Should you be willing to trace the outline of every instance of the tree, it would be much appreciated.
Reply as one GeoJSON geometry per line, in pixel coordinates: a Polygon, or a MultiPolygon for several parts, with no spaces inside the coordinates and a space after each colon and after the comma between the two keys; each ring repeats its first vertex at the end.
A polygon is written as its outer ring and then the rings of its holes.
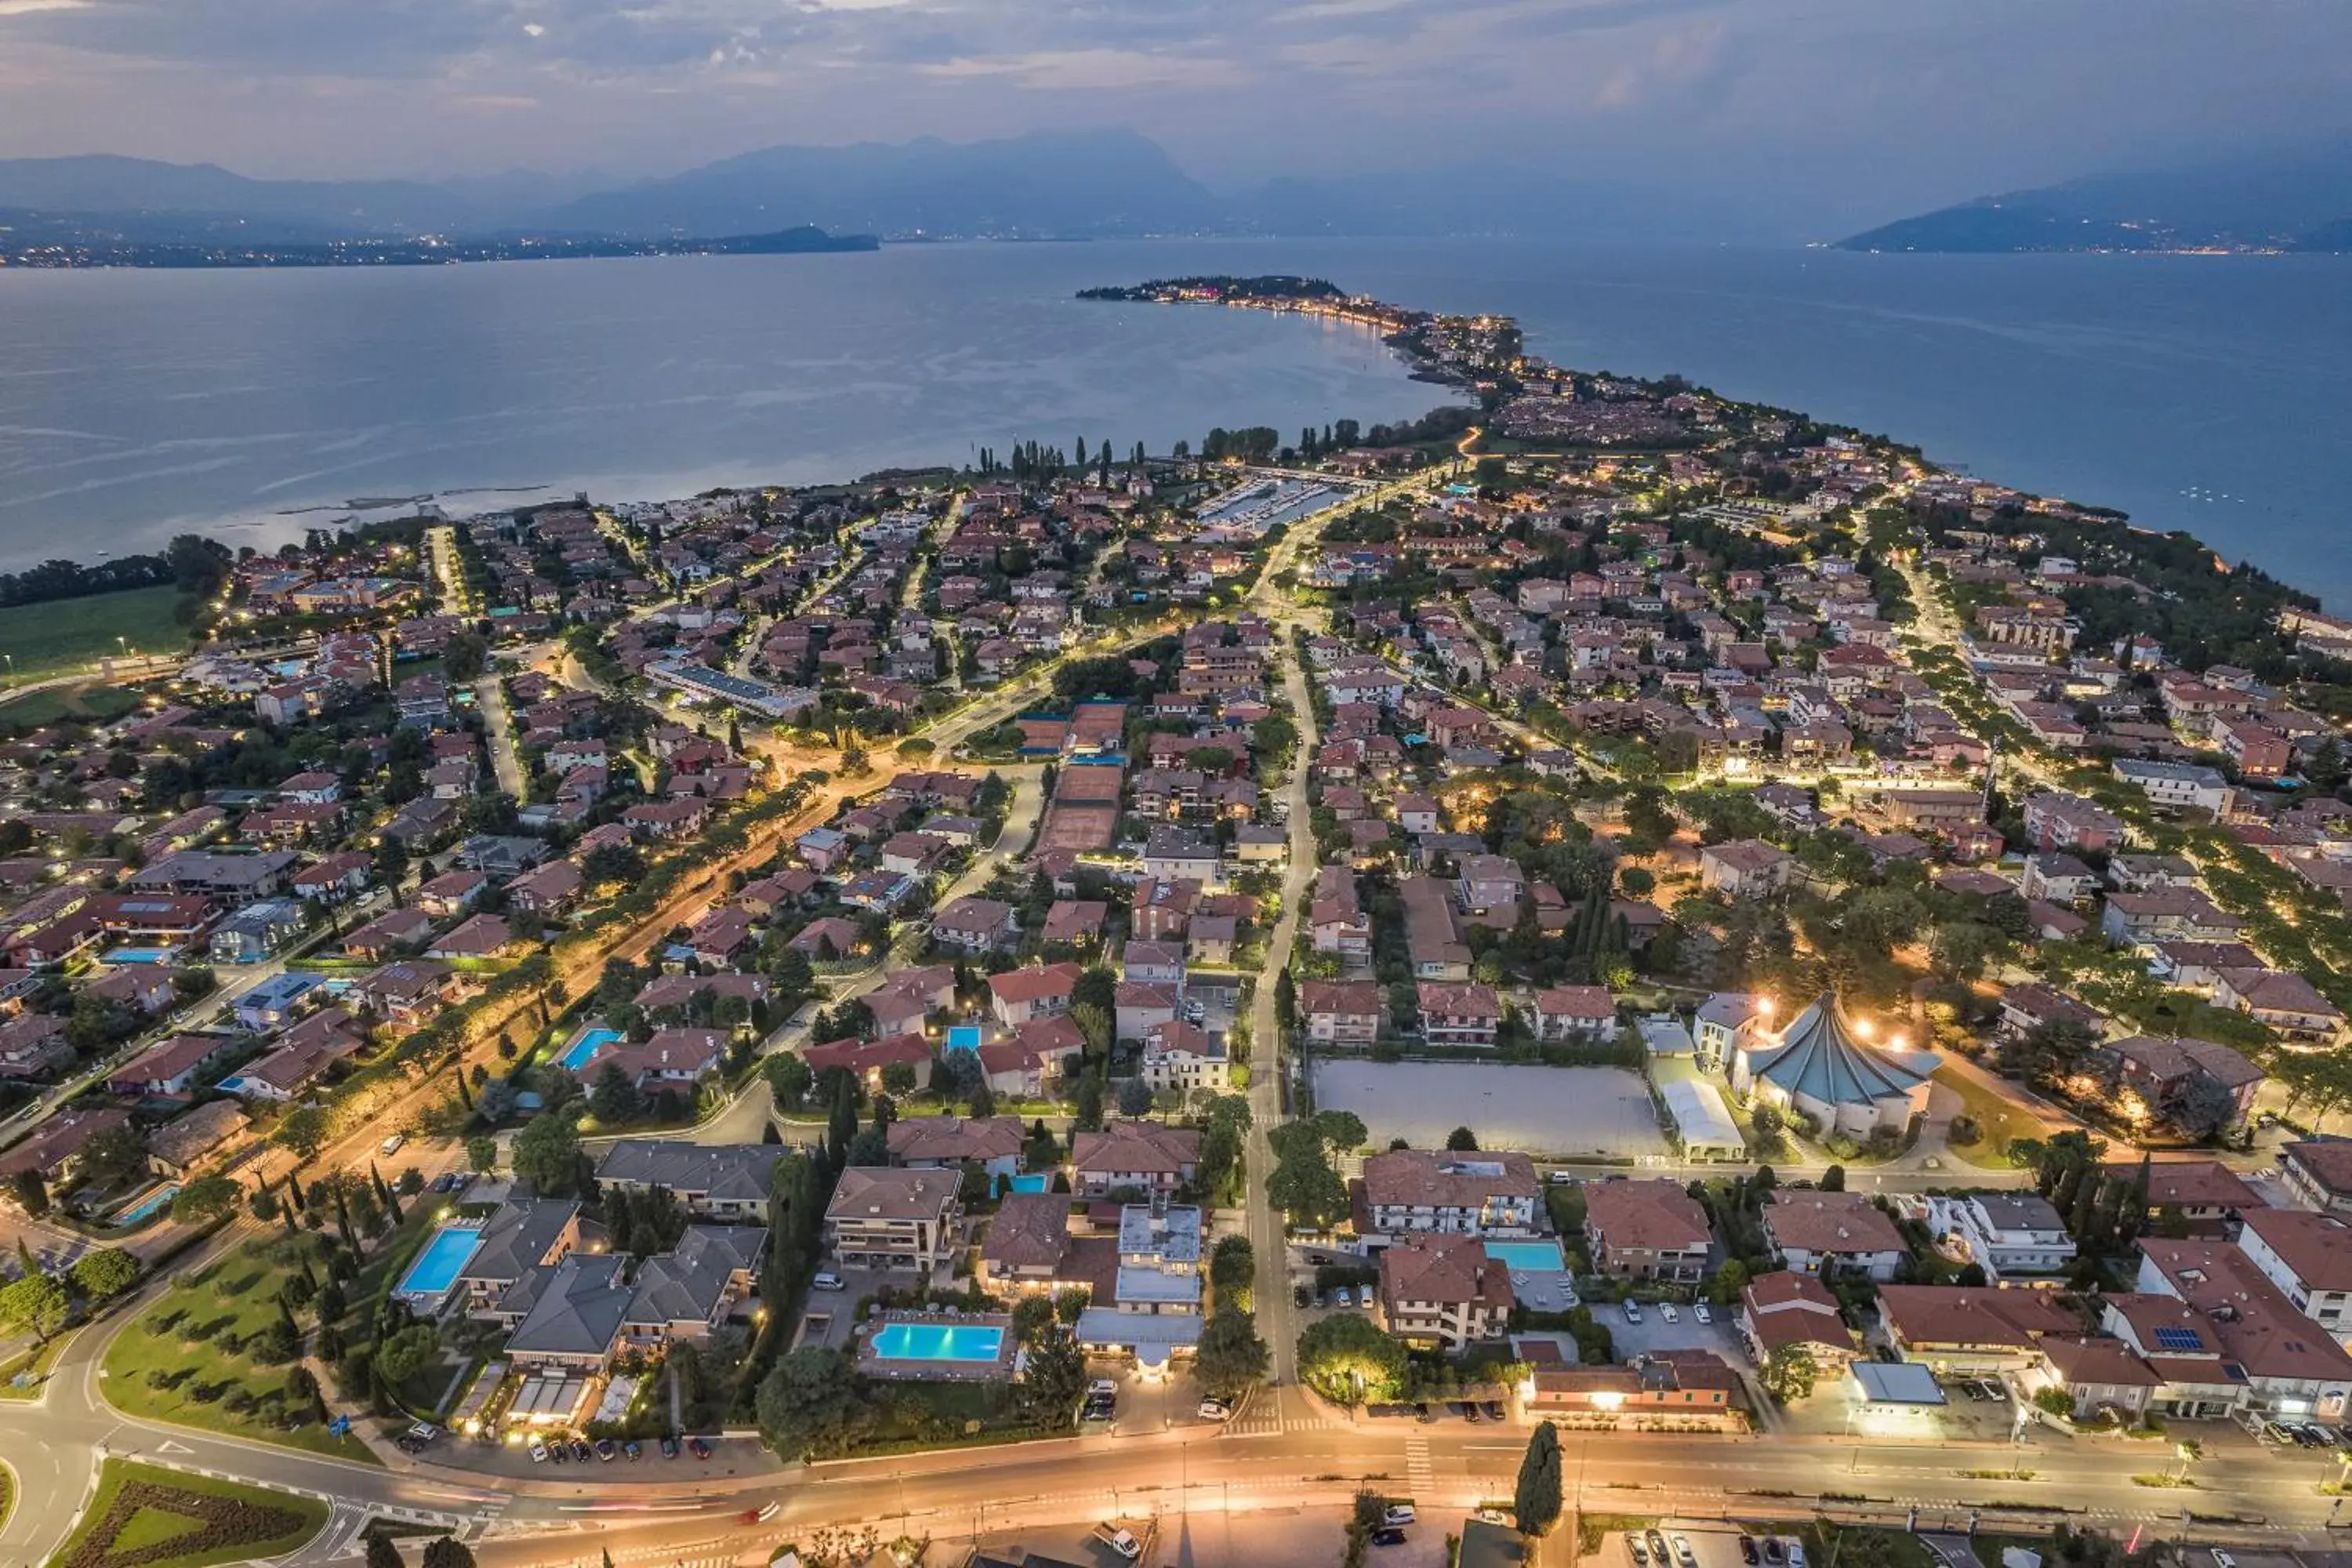
{"type": "Polygon", "coordinates": [[[789,1110],[800,1106],[806,1099],[814,1077],[805,1060],[794,1054],[779,1053],[766,1058],[761,1068],[770,1087],[773,1103],[780,1109],[789,1110]]]}
{"type": "Polygon", "coordinates": [[[1255,1272],[1254,1248],[1247,1236],[1236,1232],[1220,1239],[1213,1250],[1210,1262],[1210,1280],[1219,1304],[1234,1303],[1247,1308],[1247,1298],[1254,1286],[1255,1272]]]}
{"type": "Polygon", "coordinates": [[[379,1343],[374,1353],[375,1367],[386,1384],[398,1385],[423,1373],[440,1351],[438,1331],[432,1323],[416,1323],[397,1331],[379,1343]]]}
{"type": "Polygon", "coordinates": [[[1811,1396],[1818,1379],[1819,1366],[1810,1347],[1800,1342],[1778,1346],[1768,1354],[1759,1374],[1759,1383],[1768,1394],[1783,1403],[1811,1396]]]}
{"type": "Polygon", "coordinates": [[[1082,1131],[1100,1131],[1104,1123],[1103,1108],[1104,1082],[1102,1071],[1098,1066],[1081,1068],[1074,1098],[1073,1130],[1082,1131]]]}
{"type": "Polygon", "coordinates": [[[1153,1103],[1152,1091],[1140,1077],[1122,1079],[1118,1089],[1117,1100],[1119,1115],[1132,1119],[1142,1118],[1150,1112],[1153,1103]]]}
{"type": "Polygon", "coordinates": [[[608,1126],[629,1122],[643,1115],[645,1109],[644,1098],[635,1084],[617,1063],[607,1062],[598,1073],[589,1097],[589,1106],[600,1123],[608,1126]]]}
{"type": "Polygon", "coordinates": [[[892,1062],[884,1067],[882,1073],[882,1083],[884,1089],[892,1094],[901,1096],[912,1093],[916,1087],[916,1076],[913,1065],[907,1062],[892,1062]]]}
{"type": "Polygon", "coordinates": [[[1476,1152],[1479,1146],[1474,1131],[1466,1126],[1458,1126],[1448,1134],[1444,1146],[1449,1152],[1476,1152]]]}
{"type": "Polygon", "coordinates": [[[243,1192],[233,1178],[215,1173],[188,1182],[174,1197],[172,1207],[173,1218],[178,1223],[194,1226],[209,1225],[235,1212],[243,1192]]]}
{"type": "Polygon", "coordinates": [[[1843,1193],[1846,1186],[1846,1173],[1843,1165],[1832,1163],[1826,1168],[1818,1185],[1822,1192],[1843,1193]]]}
{"type": "Polygon", "coordinates": [[[88,1302],[104,1301],[131,1289],[140,1278],[142,1266],[135,1256],[120,1248],[105,1248],[88,1253],[76,1260],[68,1270],[68,1279],[88,1302]]]}
{"type": "Polygon", "coordinates": [[[294,1154],[298,1161],[306,1163],[315,1157],[324,1142],[328,1129],[326,1114],[320,1107],[306,1105],[293,1109],[284,1116],[272,1134],[273,1142],[294,1154]]]}
{"type": "Polygon", "coordinates": [[[422,1554],[422,1568],[475,1568],[476,1558],[467,1546],[450,1536],[443,1536],[427,1542],[422,1554]]]}
{"type": "Polygon", "coordinates": [[[64,1324],[71,1310],[71,1300],[64,1283],[55,1277],[35,1271],[0,1287],[0,1328],[29,1329],[44,1341],[64,1324]]]}
{"type": "Polygon", "coordinates": [[[1538,1424],[1523,1456],[1514,1495],[1515,1524],[1522,1534],[1542,1538],[1557,1526],[1563,1509],[1562,1458],[1557,1428],[1550,1420],[1538,1424]]]}
{"type": "Polygon", "coordinates": [[[371,1531],[364,1536],[364,1568],[405,1568],[404,1561],[390,1536],[371,1531]]]}
{"type": "Polygon", "coordinates": [[[1021,1384],[1021,1397],[1024,1407],[1055,1429],[1065,1429],[1074,1422],[1087,1379],[1085,1355],[1069,1328],[1049,1320],[1030,1345],[1021,1384]]]}
{"type": "Polygon", "coordinates": [[[581,1142],[576,1124],[571,1117],[559,1112],[543,1112],[524,1125],[513,1139],[510,1158],[514,1175],[530,1182],[541,1195],[567,1196],[577,1185],[581,1161],[581,1142]]]}
{"type": "Polygon", "coordinates": [[[45,1216],[49,1211],[51,1201],[44,1177],[39,1171],[28,1168],[15,1173],[10,1179],[10,1192],[16,1202],[31,1217],[37,1219],[45,1216]]]}
{"type": "Polygon", "coordinates": [[[1197,1344],[1195,1370],[1200,1382],[1211,1394],[1226,1400],[1235,1399],[1265,1378],[1270,1365],[1270,1351],[1256,1330],[1252,1314],[1235,1307],[1223,1306],[1208,1319],[1197,1344]]]}
{"type": "Polygon", "coordinates": [[[478,1173],[487,1173],[495,1169],[497,1163],[497,1143],[494,1138],[485,1135],[468,1138],[465,1144],[469,1168],[478,1173]]]}
{"type": "Polygon", "coordinates": [[[1318,1320],[1300,1334],[1297,1346],[1299,1375],[1327,1397],[1344,1405],[1393,1399],[1402,1388],[1408,1363],[1406,1348],[1361,1315],[1346,1313],[1318,1320]]]}
{"type": "Polygon", "coordinates": [[[852,1380],[852,1369],[836,1350],[805,1345],[781,1357],[760,1385],[755,1401],[756,1418],[764,1439],[774,1452],[788,1461],[840,1451],[871,1418],[852,1380]]]}

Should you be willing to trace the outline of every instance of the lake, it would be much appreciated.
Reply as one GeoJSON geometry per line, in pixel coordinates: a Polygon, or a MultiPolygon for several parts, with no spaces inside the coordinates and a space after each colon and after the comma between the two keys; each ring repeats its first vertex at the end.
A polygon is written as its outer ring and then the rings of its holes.
{"type": "MultiPolygon", "coordinates": [[[[2125,510],[2150,527],[2182,528],[2352,606],[2352,557],[2338,547],[2352,477],[2352,258],[1864,257],[1823,251],[1618,251],[1492,241],[1317,240],[911,246],[851,256],[670,258],[282,272],[16,272],[0,278],[0,564],[145,547],[181,527],[263,544],[347,514],[349,500],[461,490],[649,498],[719,484],[842,479],[889,465],[967,461],[982,445],[1198,441],[1209,426],[1392,420],[1439,400],[1374,340],[1350,329],[1246,312],[1076,302],[1078,287],[1188,272],[1301,271],[1416,306],[1515,313],[1536,350],[1570,365],[1691,379],[1892,436],[1987,478],[2125,510]]],[[[452,509],[497,504],[498,496],[457,494],[452,509]]]]}

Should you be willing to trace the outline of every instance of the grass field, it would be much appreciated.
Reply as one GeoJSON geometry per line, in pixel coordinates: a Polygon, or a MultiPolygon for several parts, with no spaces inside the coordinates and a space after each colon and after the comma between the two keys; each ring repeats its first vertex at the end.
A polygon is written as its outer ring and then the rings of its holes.
{"type": "MultiPolygon", "coordinates": [[[[0,1366],[0,1398],[29,1401],[40,1397],[43,1384],[50,1374],[63,1352],[76,1335],[68,1331],[37,1345],[0,1366]],[[17,1382],[20,1377],[26,1380],[21,1387],[17,1382]]],[[[0,1510],[0,1518],[5,1518],[5,1510],[0,1510]]]]}
{"type": "Polygon", "coordinates": [[[314,1537],[329,1518],[329,1506],[320,1500],[111,1458],[105,1461],[96,1491],[78,1530],[49,1561],[49,1568],[108,1568],[119,1562],[135,1562],[142,1568],[195,1568],[283,1555],[314,1537]],[[182,1551],[152,1554],[183,1539],[187,1544],[182,1551]]]}
{"type": "Polygon", "coordinates": [[[12,699],[0,692],[0,731],[26,731],[64,720],[82,720],[100,722],[119,718],[138,707],[141,700],[134,692],[116,688],[89,683],[51,687],[12,699]]]}
{"type": "Polygon", "coordinates": [[[141,653],[177,653],[187,647],[186,632],[172,616],[178,592],[170,586],[157,586],[0,609],[0,653],[11,658],[16,680],[36,679],[74,671],[128,647],[141,653]]]}
{"type": "Polygon", "coordinates": [[[106,1398],[127,1414],[368,1463],[380,1462],[356,1437],[335,1437],[316,1423],[288,1430],[282,1426],[289,1366],[263,1365],[246,1352],[230,1352],[224,1341],[252,1339],[277,1320],[277,1291],[296,1270],[287,1238],[281,1236],[248,1243],[189,1281],[178,1282],[109,1346],[104,1361],[106,1398]]]}
{"type": "Polygon", "coordinates": [[[1957,1159],[1979,1168],[2011,1169],[2005,1152],[2012,1139],[2042,1137],[2043,1120],[2030,1110],[1986,1089],[1973,1079],[1951,1070],[1937,1070],[1933,1080],[1938,1087],[1951,1089],[1964,1103],[1964,1113],[1976,1121],[1983,1133],[1978,1142],[1966,1147],[1953,1146],[1950,1152],[1957,1159]]]}

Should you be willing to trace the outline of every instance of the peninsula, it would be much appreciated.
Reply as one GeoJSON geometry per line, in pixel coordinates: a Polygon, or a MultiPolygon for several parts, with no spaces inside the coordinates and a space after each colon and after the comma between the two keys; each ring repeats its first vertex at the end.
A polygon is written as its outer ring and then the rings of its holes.
{"type": "Polygon", "coordinates": [[[1142,1561],[1325,1562],[1457,1536],[1465,1563],[1530,1563],[1571,1544],[1612,1564],[1906,1563],[1971,1536],[2107,1568],[2140,1536],[2287,1560],[2332,1521],[2352,1386],[2339,1316],[2352,1100],[2352,622],[2189,538],[1941,468],[1912,447],[1686,384],[1554,365],[1505,317],[1436,313],[1274,276],[1184,279],[1087,291],[1108,309],[1197,302],[1319,315],[1375,330],[1454,400],[1415,421],[982,449],[969,465],[663,498],[432,509],[260,552],[184,535],[160,554],[0,578],[0,1186],[22,1274],[0,1291],[0,1445],[20,1477],[0,1557],[194,1568],[226,1555],[391,1558],[418,1535],[429,1563],[1142,1561]]]}

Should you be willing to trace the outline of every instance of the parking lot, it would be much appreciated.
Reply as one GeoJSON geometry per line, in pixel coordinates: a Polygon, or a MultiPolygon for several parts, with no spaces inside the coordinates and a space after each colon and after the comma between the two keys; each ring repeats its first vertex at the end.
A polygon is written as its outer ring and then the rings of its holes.
{"type": "Polygon", "coordinates": [[[1700,1322],[1694,1304],[1676,1305],[1674,1310],[1677,1321],[1668,1322],[1662,1303],[1641,1304],[1642,1322],[1627,1322],[1622,1303],[1601,1303],[1593,1306],[1595,1320],[1610,1329],[1620,1363],[1638,1354],[1665,1351],[1705,1350],[1718,1353],[1736,1367],[1745,1366],[1747,1358],[1727,1310],[1709,1308],[1713,1323],[1700,1322]]]}
{"type": "MultiPolygon", "coordinates": [[[[1679,1523],[1670,1519],[1645,1531],[1641,1558],[1634,1555],[1631,1531],[1615,1531],[1604,1542],[1596,1559],[1609,1568],[1747,1568],[1740,1543],[1744,1532],[1717,1521],[1679,1523]],[[1686,1543],[1689,1555],[1685,1558],[1679,1548],[1686,1543]]],[[[1753,1537],[1761,1568],[1782,1568],[1789,1561],[1790,1549],[1799,1545],[1795,1535],[1758,1535],[1753,1537]]]]}
{"type": "Polygon", "coordinates": [[[1454,1062],[1377,1062],[1349,1059],[1316,1062],[1313,1070],[1316,1102],[1321,1109],[1350,1110],[1362,1119],[1375,1147],[1400,1137],[1416,1148],[1441,1148],[1454,1127],[1468,1126],[1485,1147],[1559,1156],[1601,1155],[1622,1158],[1664,1155],[1666,1147],[1647,1088],[1638,1073],[1612,1068],[1568,1068],[1454,1062]]]}

